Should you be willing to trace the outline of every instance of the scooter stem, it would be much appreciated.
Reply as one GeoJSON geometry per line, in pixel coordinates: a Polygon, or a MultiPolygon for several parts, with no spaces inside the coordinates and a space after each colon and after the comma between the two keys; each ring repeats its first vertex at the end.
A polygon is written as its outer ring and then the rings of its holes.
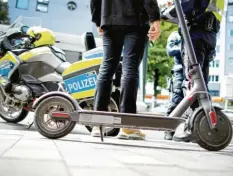
{"type": "Polygon", "coordinates": [[[185,21],[184,15],[180,2],[180,0],[174,0],[175,2],[175,6],[178,19],[180,23],[180,25],[184,39],[184,42],[187,48],[187,49],[189,60],[191,64],[192,65],[197,64],[197,61],[195,53],[193,47],[189,33],[187,25],[185,21]]]}
{"type": "MultiPolygon", "coordinates": [[[[200,95],[198,96],[199,102],[199,103],[202,107],[206,115],[211,129],[213,129],[215,128],[217,123],[216,114],[214,109],[208,96],[209,96],[207,92],[207,87],[204,80],[202,71],[200,65],[197,61],[193,46],[189,32],[188,27],[185,20],[183,10],[181,5],[180,0],[174,0],[175,2],[175,6],[177,15],[180,25],[182,34],[184,39],[185,47],[188,56],[188,60],[191,65],[191,66],[195,68],[195,70],[193,74],[193,78],[197,80],[194,81],[194,84],[196,84],[196,88],[193,89],[194,93],[199,91],[203,91],[206,92],[207,96],[206,94],[204,97],[200,95]],[[201,96],[201,100],[200,98],[201,96]]],[[[183,105],[182,103],[181,106],[183,105]]]]}

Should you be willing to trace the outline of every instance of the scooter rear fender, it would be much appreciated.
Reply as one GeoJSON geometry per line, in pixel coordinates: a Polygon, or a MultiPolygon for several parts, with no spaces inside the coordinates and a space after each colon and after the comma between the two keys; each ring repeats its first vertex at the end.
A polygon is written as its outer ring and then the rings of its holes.
{"type": "Polygon", "coordinates": [[[62,92],[57,91],[54,91],[47,93],[43,95],[37,99],[35,101],[33,104],[32,109],[36,109],[41,102],[46,99],[53,96],[60,96],[67,99],[68,100],[74,105],[75,109],[76,110],[80,110],[81,108],[76,100],[72,98],[69,94],[62,92]]]}

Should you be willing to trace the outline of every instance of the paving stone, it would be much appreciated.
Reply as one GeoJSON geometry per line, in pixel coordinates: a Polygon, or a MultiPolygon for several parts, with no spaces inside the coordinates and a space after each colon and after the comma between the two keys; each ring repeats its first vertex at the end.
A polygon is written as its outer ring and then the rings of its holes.
{"type": "Polygon", "coordinates": [[[0,134],[3,135],[21,135],[21,136],[25,134],[25,132],[24,131],[16,130],[1,129],[0,129],[0,134]]]}
{"type": "Polygon", "coordinates": [[[178,158],[177,165],[179,165],[186,168],[195,170],[196,169],[200,169],[208,171],[233,171],[233,157],[229,156],[224,156],[216,154],[218,153],[212,152],[182,152],[174,151],[171,153],[174,158],[178,158]],[[178,162],[181,161],[182,159],[182,162],[178,162]]]}
{"type": "Polygon", "coordinates": [[[0,176],[68,176],[68,174],[63,163],[58,161],[53,162],[49,161],[42,161],[28,160],[18,159],[20,160],[6,159],[0,159],[0,176]]]}
{"type": "Polygon", "coordinates": [[[183,168],[190,169],[194,170],[199,169],[207,171],[233,171],[233,157],[229,156],[222,156],[212,152],[190,152],[182,151],[162,150],[152,150],[154,149],[142,150],[132,149],[131,152],[152,158],[166,163],[171,165],[178,166],[183,168]]]}
{"type": "Polygon", "coordinates": [[[4,152],[5,152],[12,146],[17,142],[18,138],[14,138],[16,139],[3,139],[5,140],[1,139],[0,140],[0,158],[1,156],[4,152]]]}
{"type": "Polygon", "coordinates": [[[203,176],[231,176],[233,172],[233,171],[227,172],[223,171],[219,172],[214,171],[216,172],[208,172],[210,171],[206,172],[196,170],[196,172],[198,172],[203,176]]]}
{"type": "Polygon", "coordinates": [[[107,168],[101,167],[103,168],[81,168],[71,169],[72,176],[140,176],[140,174],[138,173],[125,168],[107,168]]]}
{"type": "Polygon", "coordinates": [[[114,158],[118,161],[126,164],[138,164],[145,165],[149,164],[160,165],[165,165],[168,163],[161,161],[157,160],[156,158],[152,158],[147,156],[145,156],[134,154],[130,154],[126,152],[125,152],[121,154],[117,153],[112,157],[114,158]]]}
{"type": "Polygon", "coordinates": [[[84,150],[88,150],[89,148],[93,148],[93,144],[91,143],[86,143],[74,141],[73,143],[73,141],[59,140],[54,140],[54,144],[55,142],[57,146],[61,151],[67,151],[68,148],[70,152],[71,151],[84,150]]]}
{"type": "Polygon", "coordinates": [[[52,140],[48,140],[47,138],[47,140],[43,139],[37,140],[21,139],[14,147],[14,149],[27,149],[25,150],[36,149],[44,150],[48,149],[51,150],[55,150],[57,149],[53,141],[52,140]]]}
{"type": "Polygon", "coordinates": [[[21,138],[22,138],[23,135],[10,135],[4,134],[0,134],[0,142],[1,140],[0,146],[2,142],[2,140],[17,140],[21,138]]]}
{"type": "Polygon", "coordinates": [[[58,151],[56,150],[50,150],[32,149],[27,149],[29,148],[21,149],[15,149],[13,148],[9,150],[1,157],[19,158],[26,159],[42,159],[47,160],[45,159],[52,160],[60,160],[62,159],[58,151]]]}
{"type": "Polygon", "coordinates": [[[196,172],[194,172],[177,167],[173,166],[172,167],[162,166],[137,166],[139,167],[135,167],[132,169],[136,172],[141,173],[142,176],[153,176],[157,175],[166,176],[172,175],[177,176],[206,176],[196,172]]]}
{"type": "Polygon", "coordinates": [[[96,156],[98,155],[91,155],[87,153],[86,154],[80,155],[75,155],[77,156],[71,155],[63,155],[64,159],[68,166],[72,166],[89,167],[95,166],[98,167],[122,167],[123,164],[104,155],[96,156]]]}

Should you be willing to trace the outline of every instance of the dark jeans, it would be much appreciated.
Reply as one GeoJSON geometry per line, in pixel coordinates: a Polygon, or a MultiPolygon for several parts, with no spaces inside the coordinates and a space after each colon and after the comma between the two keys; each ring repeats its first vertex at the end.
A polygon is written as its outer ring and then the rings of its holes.
{"type": "Polygon", "coordinates": [[[182,86],[185,76],[184,78],[183,70],[178,70],[180,71],[174,71],[174,77],[173,88],[173,92],[171,101],[177,105],[179,104],[179,103],[183,98],[183,93],[182,86]]]}
{"type": "MultiPolygon", "coordinates": [[[[215,50],[216,45],[215,40],[216,42],[216,37],[212,37],[212,35],[211,33],[210,41],[207,42],[207,41],[201,39],[195,38],[193,36],[192,41],[193,45],[197,60],[200,65],[202,69],[203,77],[206,85],[207,91],[209,91],[208,87],[209,75],[209,67],[210,57],[213,50],[215,50]],[[212,41],[212,43],[208,43],[212,41]]],[[[197,100],[191,105],[192,110],[194,110],[199,107],[199,104],[197,100]]],[[[192,34],[191,32],[191,36],[192,38],[192,34]]]]}
{"type": "Polygon", "coordinates": [[[190,31],[190,35],[195,53],[196,55],[197,61],[200,65],[202,69],[204,79],[207,87],[208,83],[209,71],[209,63],[212,57],[212,54],[215,49],[216,45],[216,41],[217,37],[216,33],[210,32],[197,28],[191,28],[190,31]]]}
{"type": "MultiPolygon", "coordinates": [[[[173,84],[173,88],[171,98],[167,111],[166,116],[168,116],[182,100],[184,97],[182,86],[183,82],[185,78],[184,73],[182,68],[180,69],[174,69],[173,75],[174,77],[173,84]]],[[[180,65],[182,61],[180,57],[174,57],[174,61],[175,65],[176,66],[180,65]]]]}
{"type": "Polygon", "coordinates": [[[136,104],[138,87],[139,71],[139,66],[143,57],[144,50],[147,39],[147,34],[150,26],[137,27],[129,26],[108,26],[103,28],[103,46],[104,54],[103,61],[100,67],[96,86],[94,109],[98,111],[107,111],[110,100],[111,95],[112,81],[113,76],[116,71],[117,67],[119,63],[122,50],[124,45],[122,67],[121,90],[120,99],[120,112],[129,113],[136,113],[136,104]]]}
{"type": "MultiPolygon", "coordinates": [[[[190,29],[190,35],[195,53],[197,60],[200,65],[202,69],[203,76],[208,90],[208,86],[209,68],[209,63],[210,59],[212,56],[213,50],[215,50],[216,44],[216,34],[207,32],[199,29],[198,30],[194,29],[190,29]]],[[[166,115],[168,116],[176,107],[182,100],[183,98],[183,93],[177,93],[171,96],[174,96],[172,97],[173,101],[170,102],[166,115]]],[[[188,57],[187,53],[184,48],[184,44],[182,41],[182,57],[184,64],[184,74],[185,72],[186,74],[189,69],[189,64],[187,65],[184,60],[188,57]]],[[[199,106],[197,100],[191,107],[193,110],[199,106]]],[[[178,79],[178,83],[176,84],[180,84],[180,79],[178,79]]],[[[188,79],[186,76],[185,79],[187,78],[188,79]]]]}

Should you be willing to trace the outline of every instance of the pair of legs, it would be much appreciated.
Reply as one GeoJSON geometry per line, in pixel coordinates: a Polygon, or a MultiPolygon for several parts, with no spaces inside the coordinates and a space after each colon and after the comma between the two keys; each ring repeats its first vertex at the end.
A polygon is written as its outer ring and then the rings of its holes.
{"type": "MultiPolygon", "coordinates": [[[[173,72],[174,79],[172,88],[173,88],[172,92],[172,96],[170,102],[169,101],[169,106],[166,113],[166,116],[168,116],[175,108],[181,101],[184,97],[182,87],[183,82],[185,78],[184,76],[183,69],[180,65],[181,65],[181,63],[177,64],[176,61],[175,62],[175,66],[177,66],[178,68],[174,67],[173,72]]],[[[175,56],[174,60],[176,60],[178,59],[175,56]]]]}
{"type": "MultiPolygon", "coordinates": [[[[190,34],[192,41],[197,60],[200,65],[201,66],[203,75],[206,85],[208,84],[209,70],[209,63],[210,59],[212,56],[211,55],[215,49],[216,43],[216,34],[210,32],[202,31],[199,29],[192,29],[190,30],[190,34]]],[[[172,99],[180,100],[173,103],[171,101],[171,103],[168,110],[166,115],[169,115],[175,108],[180,102],[183,98],[183,94],[180,94],[174,93],[172,99]]],[[[184,65],[184,71],[186,76],[189,68],[189,64],[186,59],[188,57],[183,44],[182,49],[182,58],[184,62],[183,67],[184,65]]],[[[183,134],[180,136],[175,136],[174,135],[174,140],[181,141],[187,141],[187,142],[191,140],[191,138],[186,138],[187,134],[183,134]]],[[[165,139],[169,140],[173,139],[174,132],[170,132],[165,134],[165,139]]],[[[199,106],[197,101],[191,107],[193,110],[199,106]]],[[[182,91],[182,85],[180,88],[182,91]]]]}
{"type": "MultiPolygon", "coordinates": [[[[183,69],[180,65],[182,65],[182,58],[180,57],[174,57],[174,62],[175,68],[173,69],[173,73],[174,79],[172,89],[172,96],[170,100],[168,108],[166,114],[166,116],[170,116],[169,115],[176,107],[182,100],[184,98],[183,89],[183,82],[185,78],[184,74],[184,70],[183,69]],[[177,66],[178,68],[175,67],[177,66]]],[[[171,140],[173,138],[174,132],[165,132],[165,137],[163,137],[167,140],[171,140]]]]}
{"type": "MultiPolygon", "coordinates": [[[[120,112],[125,113],[136,113],[137,111],[136,105],[138,88],[139,70],[139,66],[141,62],[143,56],[145,45],[148,40],[147,35],[150,26],[104,26],[103,29],[103,48],[104,54],[103,61],[100,67],[97,81],[96,86],[94,109],[98,111],[108,111],[108,106],[110,102],[112,83],[113,76],[116,71],[118,65],[120,60],[121,54],[123,47],[124,47],[123,53],[122,68],[121,88],[120,99],[120,112]]],[[[139,138],[140,137],[144,138],[144,135],[138,130],[121,129],[120,134],[124,135],[128,138],[127,134],[122,134],[127,132],[134,135],[136,132],[139,138]]],[[[96,126],[92,129],[95,131],[96,126]]]]}

